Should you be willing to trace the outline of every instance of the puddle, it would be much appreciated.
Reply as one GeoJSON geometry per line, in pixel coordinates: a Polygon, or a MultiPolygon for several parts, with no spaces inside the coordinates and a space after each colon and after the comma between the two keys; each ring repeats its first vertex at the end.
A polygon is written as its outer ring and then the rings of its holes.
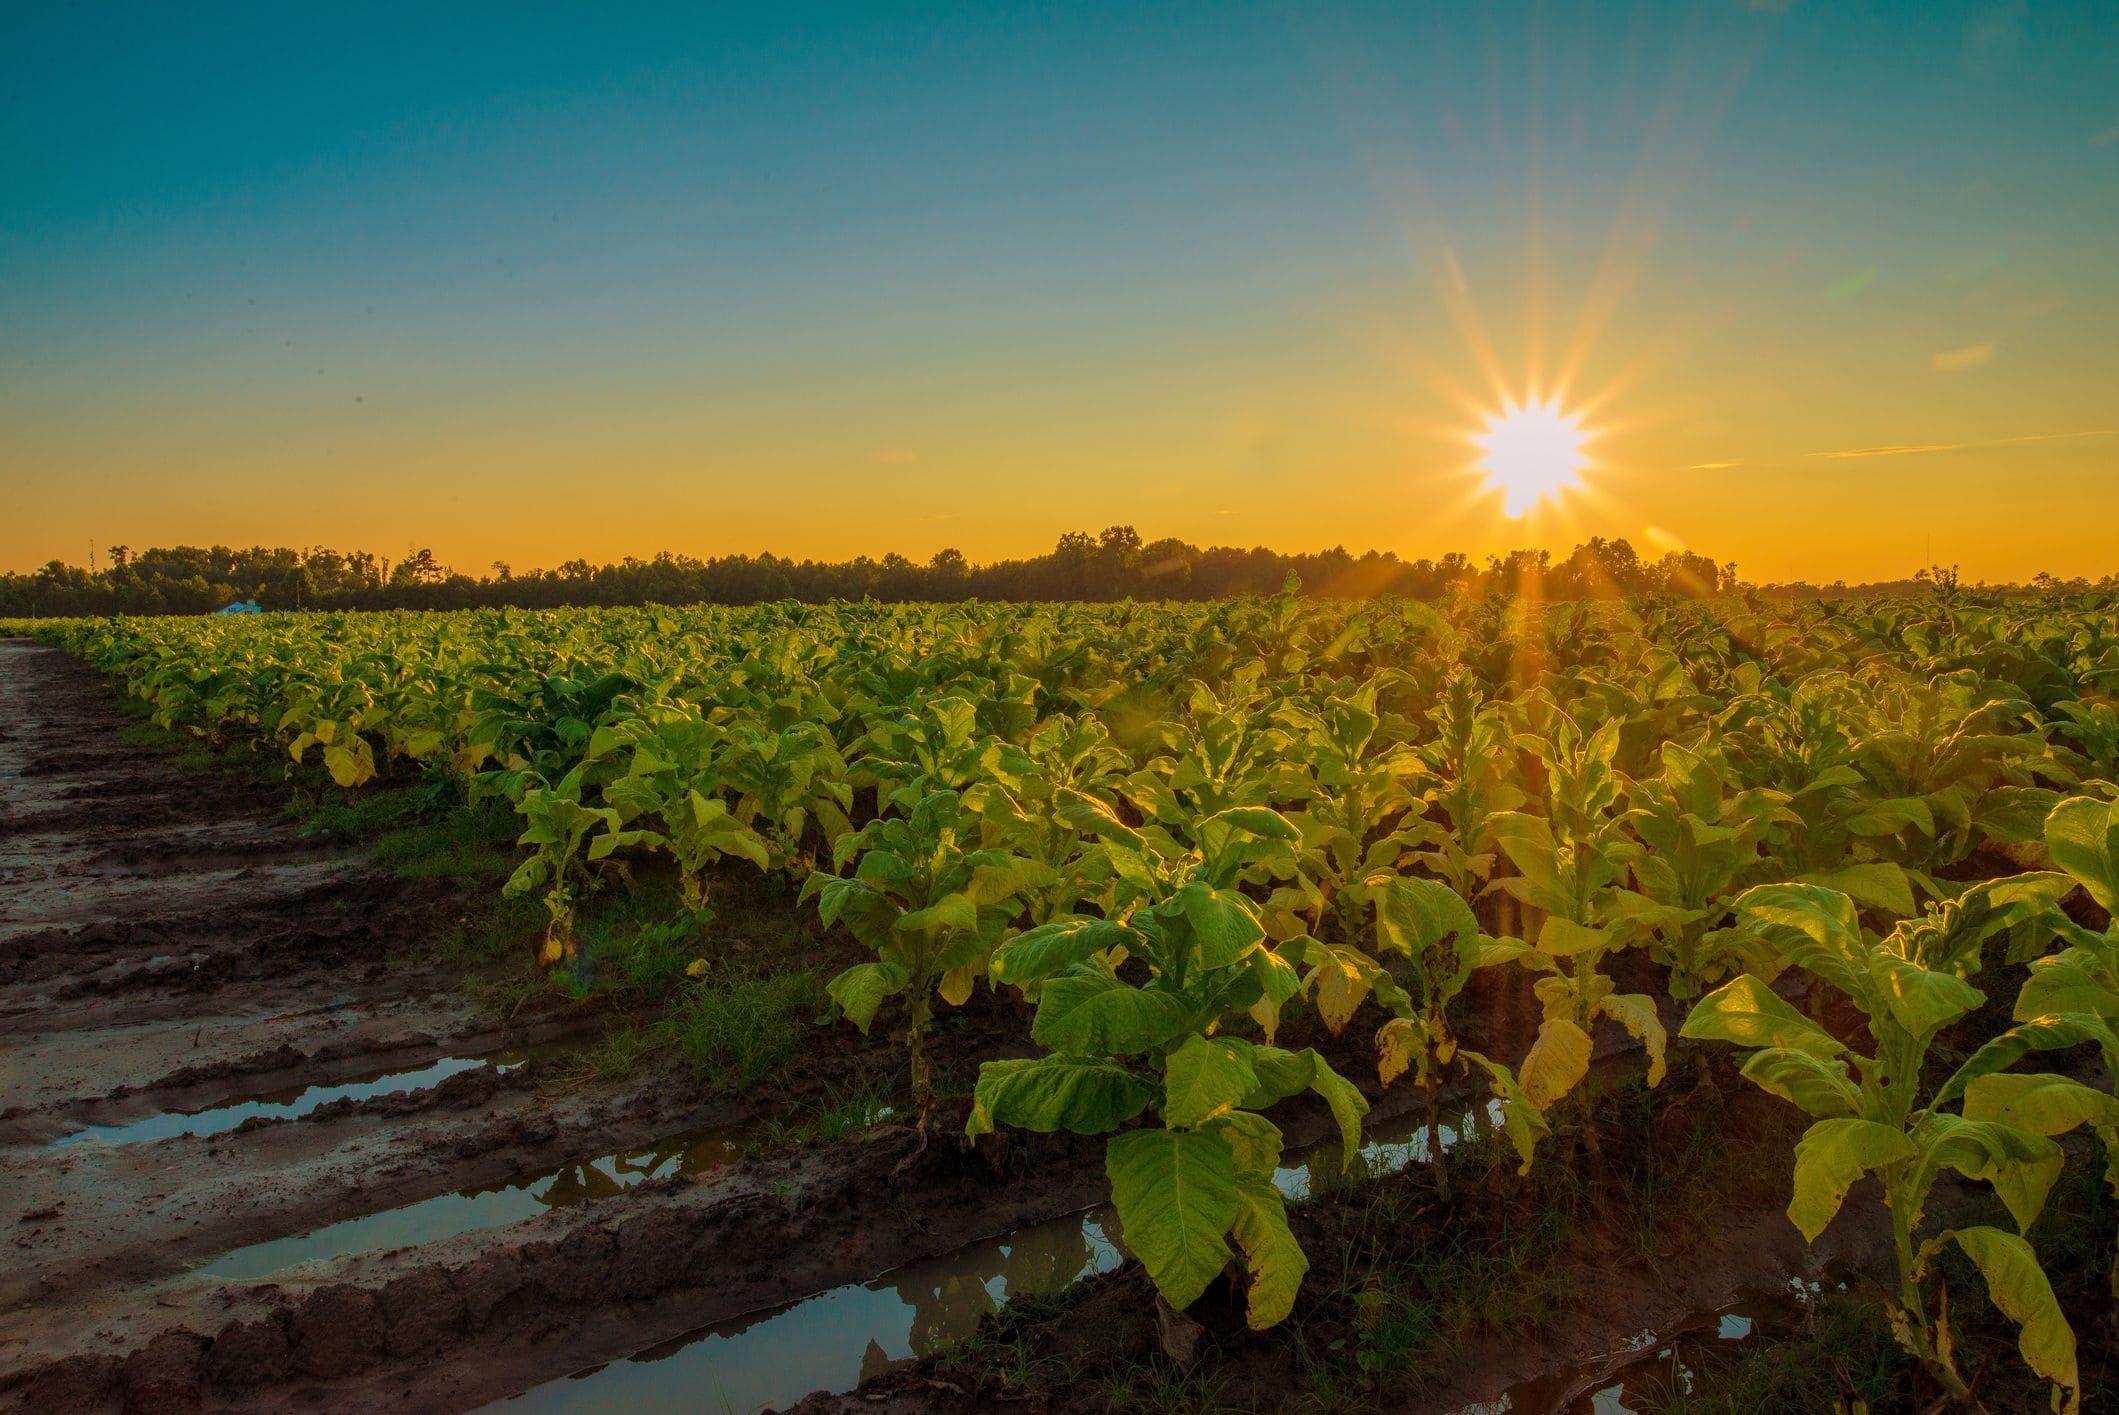
{"type": "Polygon", "coordinates": [[[364,1215],[308,1232],[232,1250],[196,1270],[200,1276],[229,1280],[253,1280],[277,1274],[298,1265],[348,1255],[420,1245],[487,1228],[510,1224],[549,1210],[610,1197],[646,1181],[684,1174],[702,1174],[728,1165],[743,1155],[756,1124],[720,1128],[641,1149],[621,1151],[488,1186],[469,1188],[400,1207],[364,1215]]]}
{"type": "Polygon", "coordinates": [[[296,1118],[340,1100],[365,1100],[394,1093],[426,1090],[455,1075],[489,1065],[506,1072],[528,1060],[527,1052],[502,1052],[487,1056],[449,1057],[417,1070],[379,1072],[344,1083],[326,1086],[297,1086],[192,1111],[168,1110],[125,1124],[89,1126],[51,1142],[54,1148],[83,1143],[126,1144],[149,1142],[175,1136],[208,1136],[232,1130],[255,1118],[296,1118]]]}
{"type": "MultiPolygon", "coordinates": [[[[488,1406],[497,1415],[539,1415],[543,1412],[698,1408],[744,1415],[768,1406],[788,1407],[815,1390],[843,1392],[899,1362],[971,1336],[985,1317],[1022,1295],[1054,1295],[1087,1276],[1116,1269],[1122,1262],[1116,1213],[1106,1204],[895,1269],[871,1281],[839,1287],[780,1309],[709,1328],[488,1406]]],[[[1339,1169],[1341,1149],[1336,1135],[1300,1152],[1276,1171],[1275,1185],[1295,1200],[1424,1161],[1429,1146],[1423,1115],[1410,1114],[1380,1123],[1345,1175],[1339,1169]]],[[[1445,1151],[1472,1132],[1499,1123],[1499,1101],[1456,1112],[1439,1130],[1445,1151]]]]}
{"type": "Polygon", "coordinates": [[[1545,1415],[1639,1415],[1643,1411],[1680,1407],[1695,1394],[1701,1372],[1725,1362],[1748,1341],[1784,1339],[1798,1332],[1807,1317],[1809,1304],[1822,1288],[1815,1282],[1793,1278],[1787,1286],[1769,1291],[1746,1291],[1718,1311],[1692,1313],[1674,1324],[1667,1335],[1644,1329],[1601,1357],[1514,1387],[1494,1401],[1465,1406],[1454,1415],[1545,1415]]]}

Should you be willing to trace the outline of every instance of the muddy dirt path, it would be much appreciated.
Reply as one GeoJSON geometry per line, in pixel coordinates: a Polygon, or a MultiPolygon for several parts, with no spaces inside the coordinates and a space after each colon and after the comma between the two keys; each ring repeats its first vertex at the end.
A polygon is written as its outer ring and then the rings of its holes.
{"type": "MultiPolygon", "coordinates": [[[[601,1019],[552,999],[534,1026],[501,1027],[417,950],[461,905],[448,886],[401,881],[352,853],[308,841],[273,801],[134,746],[97,676],[46,647],[8,641],[0,649],[0,1184],[13,1244],[0,1274],[0,1403],[35,1411],[198,1408],[467,1409],[676,1336],[1085,1206],[1102,1195],[1099,1155],[1088,1146],[1020,1147],[1006,1176],[945,1144],[909,1183],[891,1175],[909,1140],[901,1128],[744,1159],[738,1139],[759,1122],[903,1065],[891,1041],[828,1027],[808,1038],[793,1075],[747,1094],[722,1090],[670,1058],[619,1084],[560,1083],[537,1044],[594,1037],[601,1019]]],[[[939,1045],[962,1065],[1020,1043],[1017,1019],[973,1007],[953,1018],[939,1045]]]]}

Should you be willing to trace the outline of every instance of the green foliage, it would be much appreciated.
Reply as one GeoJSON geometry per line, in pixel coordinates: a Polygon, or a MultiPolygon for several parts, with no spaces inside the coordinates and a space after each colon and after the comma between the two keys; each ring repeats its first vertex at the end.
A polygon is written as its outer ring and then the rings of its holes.
{"type": "MultiPolygon", "coordinates": [[[[1994,1186],[2020,1221],[2036,1211],[2066,1129],[2109,1127],[2108,1097],[2060,1074],[2018,1068],[2030,1052],[2108,1042],[2119,1013],[2119,946],[2063,895],[2078,884],[2107,912],[2119,887],[2110,801],[2119,651],[2111,594],[2005,599],[1957,586],[1949,594],[1831,606],[1745,599],[1544,604],[1458,593],[1440,604],[1305,601],[1294,592],[1211,604],[797,605],[79,621],[35,627],[120,680],[151,720],[214,753],[241,748],[398,870],[473,879],[494,869],[495,822],[510,819],[520,847],[499,903],[453,946],[488,954],[537,911],[555,986],[675,999],[667,1030],[709,1081],[742,1085],[791,1059],[809,1018],[831,1006],[865,1033],[882,1016],[909,1038],[922,1132],[937,1088],[926,1058],[936,1007],[966,1005],[980,982],[1028,1012],[1033,1054],[982,1069],[968,1127],[1102,1134],[1129,1241],[1172,1303],[1240,1261],[1256,1324],[1285,1317],[1306,1270],[1270,1182],[1280,1141],[1270,1108],[1305,1089],[1329,1103],[1352,1152],[1363,1102],[1315,1052],[1278,1044],[1287,1024],[1376,1028],[1380,1078],[1436,1086],[1460,1071],[1500,1101],[1518,1161],[1530,1160],[1554,1103],[1572,1096],[1595,1143],[1597,1036],[1635,1038],[1662,1079],[1665,1001],[1694,1004],[1685,1035],[1743,1045],[1746,1076],[1817,1122],[1795,1158],[1805,1228],[1827,1221],[1854,1175],[1882,1174],[1905,1226],[1898,1307],[1922,1359],[1949,1370],[1924,1299],[1976,1265],[2023,1324],[2035,1368],[2064,1375],[2060,1338],[2007,1236],[1916,1233],[1933,1169],[1957,1169],[1994,1186]],[[711,931],[753,869],[862,951],[826,984],[777,982],[730,968],[711,931]],[[1451,1011],[1473,978],[1533,995],[1540,1025],[1521,1056],[1466,1051],[1451,1011]],[[1858,1047],[1783,1003],[1769,985],[1792,967],[1845,994],[1869,1026],[1858,1047]],[[1997,1031],[1974,1008],[2027,965],[2012,1024],[1997,1031]],[[1997,852],[2053,869],[1966,883],[1997,852]],[[1619,993],[1623,964],[1666,970],[1663,985],[1619,993]],[[1969,1056],[1953,1079],[1924,1074],[1945,1053],[1969,1056]]],[[[1149,550],[1122,536],[1063,548],[1066,564],[1144,564],[1149,550]]],[[[1583,562],[1626,571],[1612,545],[1583,562]]]]}
{"type": "Polygon", "coordinates": [[[1952,1355],[1947,1300],[1934,1260],[1952,1242],[1985,1274],[1994,1304],[2022,1327],[2021,1353],[2032,1369],[2052,1382],[2068,1409],[2080,1398],[2074,1338],[2031,1249],[2019,1235],[2034,1223],[2064,1163],[2052,1137],[2084,1123],[2110,1126],[2119,1102],[2064,1077],[2006,1074],[2002,1070],[2028,1051],[2082,1038],[2075,1030],[2018,1028],[1980,1049],[1940,1085],[1929,1086],[1924,1065],[1938,1032],[1976,1009],[1985,996],[1959,976],[1970,960],[1960,948],[1920,961],[1924,924],[1904,923],[1886,940],[1865,934],[1849,896],[1809,884],[1756,886],[1736,902],[1792,965],[1844,995],[1864,1016],[1872,1049],[1859,1052],[1796,1011],[1755,975],[1743,974],[1697,1003],[1680,1035],[1749,1047],[1744,1076],[1816,1118],[1796,1148],[1790,1220],[1814,1243],[1857,1181],[1874,1173],[1892,1220],[1899,1283],[1891,1318],[1900,1341],[1954,1395],[1966,1392],[1952,1355]],[[1991,1185],[2014,1221],[2017,1233],[1977,1225],[1920,1236],[1930,1191],[1945,1169],[1991,1185]]]}

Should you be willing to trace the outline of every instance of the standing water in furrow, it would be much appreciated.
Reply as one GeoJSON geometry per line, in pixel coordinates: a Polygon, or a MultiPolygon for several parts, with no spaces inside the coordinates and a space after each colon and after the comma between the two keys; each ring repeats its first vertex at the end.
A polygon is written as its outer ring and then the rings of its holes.
{"type": "MultiPolygon", "coordinates": [[[[706,1393],[710,1407],[741,1413],[790,1404],[815,1390],[847,1391],[898,1362],[913,1359],[971,1336],[985,1317],[1022,1296],[1052,1296],[1086,1277],[1116,1269],[1124,1260],[1117,1214],[1107,1203],[898,1267],[868,1282],[843,1285],[785,1307],[720,1324],[489,1406],[496,1415],[541,1415],[545,1412],[675,1408],[706,1393]]],[[[1363,1178],[1390,1174],[1427,1159],[1430,1146],[1423,1118],[1410,1114],[1381,1122],[1366,1140],[1352,1169],[1340,1173],[1338,1136],[1308,1147],[1275,1171],[1274,1186],[1293,1201],[1363,1178]]],[[[1446,1150],[1482,1124],[1500,1125],[1500,1102],[1490,1101],[1458,1111],[1439,1131],[1446,1150]]]]}

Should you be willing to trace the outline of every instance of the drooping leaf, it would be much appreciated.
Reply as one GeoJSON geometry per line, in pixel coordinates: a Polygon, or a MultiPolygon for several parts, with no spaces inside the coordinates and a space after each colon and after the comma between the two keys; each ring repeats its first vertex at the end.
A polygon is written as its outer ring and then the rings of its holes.
{"type": "Polygon", "coordinates": [[[2019,1351],[2031,1369],[2061,1389],[2064,1412],[2079,1407],[2080,1385],[2075,1337],[2032,1248],[2021,1237],[1990,1227],[1980,1226],[1947,1231],[1986,1279],[1990,1301],[2019,1326],[2019,1351]]]}
{"type": "Polygon", "coordinates": [[[1210,1132],[1141,1129],[1114,1136],[1106,1147],[1106,1169],[1127,1247],[1142,1263],[1164,1300],[1180,1311],[1196,1300],[1232,1256],[1225,1237],[1237,1219],[1238,1197],[1233,1154],[1225,1141],[1210,1132]]]}
{"type": "Polygon", "coordinates": [[[1911,1140],[1899,1130],[1868,1120],[1856,1118],[1831,1118],[1813,1124],[1798,1143],[1794,1163],[1794,1195],[1786,1212],[1806,1240],[1814,1243],[1839,1210],[1850,1187],[1865,1174],[1884,1165],[1913,1158],[1917,1153],[1911,1140]]]}
{"type": "Polygon", "coordinates": [[[1744,1063],[1742,1074],[1769,1093],[1790,1101],[1815,1118],[1829,1118],[1859,1115],[1862,1099],[1842,1060],[1791,1049],[1768,1048],[1757,1051],[1744,1063]]]}
{"type": "Polygon", "coordinates": [[[1165,1065],[1163,1113],[1164,1124],[1179,1128],[1193,1128],[1238,1106],[1258,1085],[1258,1077],[1250,1059],[1251,1045],[1228,1038],[1209,1038],[1195,1034],[1188,1037],[1169,1053],[1165,1065]]]}
{"type": "Polygon", "coordinates": [[[1592,1049],[1591,1039],[1578,1025],[1564,1017],[1549,1017],[1542,1023],[1537,1037],[1519,1070],[1519,1082],[1524,1092],[1540,1110],[1549,1110],[1552,1104],[1572,1090],[1588,1072],[1592,1049]]]}
{"type": "Polygon", "coordinates": [[[2064,1154],[2054,1141],[2010,1125],[1938,1113],[1926,1118],[1927,1143],[1921,1157],[1924,1168],[1933,1171],[1946,1167],[1991,1185],[2023,1232],[2035,1221],[2064,1165],[2064,1154]]]}
{"type": "Polygon", "coordinates": [[[1650,1088],[1657,1086],[1665,1074],[1667,1033],[1652,999],[1642,994],[1608,994],[1595,1003],[1595,1012],[1614,1019],[1644,1046],[1649,1062],[1645,1081],[1650,1088]]]}
{"type": "Polygon", "coordinates": [[[840,1006],[847,1018],[865,1034],[884,999],[904,989],[909,978],[904,968],[894,963],[863,963],[851,966],[827,983],[827,994],[840,1006]]]}
{"type": "Polygon", "coordinates": [[[1342,1169],[1351,1167],[1360,1146],[1363,1120],[1369,1109],[1367,1101],[1353,1084],[1334,1070],[1320,1053],[1307,1048],[1302,1054],[1311,1064],[1310,1088],[1325,1100],[1337,1123],[1342,1138],[1342,1169]]]}
{"type": "Polygon", "coordinates": [[[966,1135],[974,1137],[1002,1124],[1039,1132],[1066,1130],[1084,1134],[1108,1133],[1143,1113],[1153,1097],[1153,1088],[1146,1079],[1113,1062],[1061,1055],[982,1063],[966,1135]]]}
{"type": "Polygon", "coordinates": [[[1268,1180],[1245,1175],[1237,1180],[1237,1210],[1233,1231],[1239,1249],[1244,1253],[1250,1282],[1247,1304],[1247,1325],[1253,1330],[1265,1330],[1289,1316],[1308,1267],[1307,1258],[1288,1226],[1283,1198],[1268,1180]]]}

